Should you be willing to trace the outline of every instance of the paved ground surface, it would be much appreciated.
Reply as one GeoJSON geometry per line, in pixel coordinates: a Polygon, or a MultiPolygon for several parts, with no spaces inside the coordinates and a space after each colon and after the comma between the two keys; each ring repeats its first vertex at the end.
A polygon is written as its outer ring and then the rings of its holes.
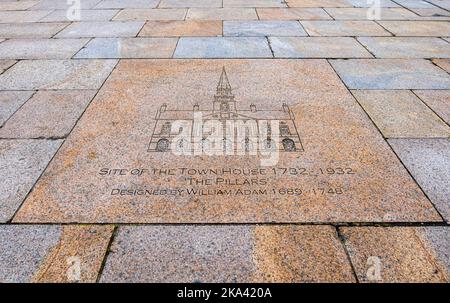
{"type": "Polygon", "coordinates": [[[159,282],[320,282],[417,282],[450,282],[450,0],[381,0],[381,15],[375,20],[368,19],[369,3],[359,0],[81,0],[81,21],[69,21],[66,0],[0,0],[0,281],[23,282],[69,281],[98,282],[152,281],[159,282]],[[275,165],[261,166],[261,156],[178,156],[168,152],[153,152],[158,124],[197,110],[211,114],[214,98],[235,98],[238,116],[282,120],[289,124],[294,151],[281,153],[275,165]]]}

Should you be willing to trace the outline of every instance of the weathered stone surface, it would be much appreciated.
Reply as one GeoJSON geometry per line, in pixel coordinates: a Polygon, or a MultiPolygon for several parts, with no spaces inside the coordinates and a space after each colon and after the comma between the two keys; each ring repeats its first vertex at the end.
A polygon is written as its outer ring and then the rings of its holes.
{"type": "Polygon", "coordinates": [[[357,90],[352,92],[355,97],[386,138],[417,138],[450,137],[450,128],[410,91],[394,90],[395,91],[383,90],[357,90]]]}
{"type": "MultiPolygon", "coordinates": [[[[339,20],[367,20],[369,12],[367,8],[360,8],[354,7],[356,8],[324,8],[334,19],[339,20]]],[[[418,16],[407,9],[398,7],[392,8],[382,8],[380,11],[380,20],[399,20],[416,18],[418,16]]]]}
{"type": "MultiPolygon", "coordinates": [[[[17,23],[36,22],[38,21],[50,13],[52,11],[0,11],[0,23],[17,23]]],[[[3,2],[0,2],[0,6],[3,2]]]]}
{"type": "Polygon", "coordinates": [[[410,9],[419,15],[421,16],[428,17],[450,17],[450,12],[446,10],[438,8],[417,8],[413,9],[410,9]]]}
{"type": "Polygon", "coordinates": [[[33,282],[95,282],[113,230],[113,226],[67,226],[45,225],[1,225],[0,230],[0,269],[0,282],[28,283],[33,282]]]}
{"type": "Polygon", "coordinates": [[[330,61],[336,71],[347,86],[351,89],[450,89],[450,78],[449,74],[435,66],[430,62],[425,60],[415,59],[408,60],[400,59],[353,59],[349,60],[334,60],[330,61]]]}
{"type": "Polygon", "coordinates": [[[18,61],[14,60],[0,60],[0,74],[2,73],[13,65],[18,61]]]}
{"type": "Polygon", "coordinates": [[[391,36],[391,34],[389,33],[376,23],[372,21],[328,21],[302,21],[300,22],[303,26],[310,36],[391,36]]]}
{"type": "Polygon", "coordinates": [[[47,89],[98,89],[116,65],[117,60],[28,60],[19,62],[2,74],[0,76],[0,90],[24,90],[47,89]]]}
{"type": "Polygon", "coordinates": [[[40,20],[40,22],[59,22],[82,21],[110,21],[120,10],[108,9],[97,9],[93,10],[80,10],[80,20],[72,20],[74,17],[71,15],[68,16],[68,10],[56,10],[52,12],[40,20]]]}
{"type": "Polygon", "coordinates": [[[437,36],[435,37],[450,36],[450,23],[443,21],[379,21],[380,24],[388,30],[393,33],[397,36],[437,36]]]}
{"type": "Polygon", "coordinates": [[[2,109],[0,112],[0,128],[26,101],[33,95],[34,91],[0,91],[0,108],[2,109]]]}
{"type": "Polygon", "coordinates": [[[364,282],[450,282],[450,266],[449,262],[450,240],[450,230],[448,226],[436,227],[350,227],[341,229],[352,262],[356,271],[359,281],[364,282]]]}
{"type": "Polygon", "coordinates": [[[398,139],[396,140],[389,140],[389,142],[402,161],[427,195],[447,222],[450,222],[450,201],[448,198],[450,195],[450,139],[406,139],[402,140],[398,139]]]}
{"type": "Polygon", "coordinates": [[[102,1],[94,7],[97,9],[115,9],[120,8],[118,9],[131,8],[153,8],[157,6],[160,1],[161,0],[102,0],[102,1]]]}
{"type": "Polygon", "coordinates": [[[12,23],[10,24],[0,24],[0,38],[51,38],[57,33],[68,25],[68,23],[12,23]]]}
{"type": "Polygon", "coordinates": [[[50,141],[44,140],[0,140],[0,168],[2,172],[2,177],[0,181],[0,222],[6,222],[10,220],[29,192],[61,144],[63,140],[54,140],[50,141]]]}
{"type": "Polygon", "coordinates": [[[320,20],[327,20],[332,18],[321,8],[256,8],[260,20],[320,20]]]}
{"type": "Polygon", "coordinates": [[[432,109],[448,124],[450,124],[450,90],[415,90],[415,94],[432,109]]]}
{"type": "Polygon", "coordinates": [[[223,7],[286,7],[286,3],[285,3],[281,0],[248,0],[244,1],[240,0],[223,0],[223,7]]]}
{"type": "Polygon", "coordinates": [[[9,0],[11,1],[1,2],[0,3],[0,11],[7,11],[24,10],[28,9],[34,6],[40,2],[38,1],[19,1],[9,0]]]}
{"type": "MultiPolygon", "coordinates": [[[[95,99],[90,105],[16,216],[15,222],[196,222],[319,222],[440,221],[438,214],[409,175],[377,130],[325,60],[122,60],[95,99]],[[201,110],[211,108],[222,67],[226,68],[240,112],[254,103],[259,110],[254,113],[264,119],[275,117],[285,101],[292,112],[298,143],[295,152],[280,152],[277,163],[261,162],[265,156],[201,156],[177,155],[171,152],[154,152],[149,149],[157,111],[162,106],[192,115],[192,107],[197,101],[201,110]],[[124,175],[108,173],[115,168],[124,169],[124,175]],[[137,175],[135,169],[145,169],[143,174],[137,175]]],[[[249,110],[243,113],[253,117],[249,110]]]]}
{"type": "MultiPolygon", "coordinates": [[[[345,0],[353,6],[359,8],[367,8],[373,6],[373,3],[372,3],[367,0],[345,0]]],[[[398,7],[399,7],[399,5],[390,0],[379,0],[381,1],[377,1],[376,4],[383,8],[398,7]]]]}
{"type": "Polygon", "coordinates": [[[222,35],[222,22],[218,21],[206,21],[189,20],[185,21],[148,21],[140,32],[138,36],[149,36],[168,37],[191,36],[199,37],[204,36],[217,36],[222,35]]]}
{"type": "Polygon", "coordinates": [[[87,46],[78,53],[74,58],[171,58],[177,43],[177,38],[95,38],[89,42],[87,46]]]}
{"type": "Polygon", "coordinates": [[[59,138],[67,136],[95,94],[97,90],[78,90],[56,91],[39,91],[26,103],[16,112],[0,130],[0,138],[59,138]]]}
{"type": "Polygon", "coordinates": [[[306,32],[304,31],[299,22],[295,21],[223,21],[223,35],[226,36],[307,36],[306,32]]]}
{"type": "Polygon", "coordinates": [[[174,58],[271,58],[272,54],[266,38],[262,37],[210,37],[190,38],[186,37],[184,38],[180,38],[174,54],[174,58]]]}
{"type": "MultiPolygon", "coordinates": [[[[52,9],[67,10],[74,4],[65,0],[40,0],[39,3],[30,8],[32,10],[47,10],[52,9]]],[[[80,5],[81,9],[91,9],[101,1],[102,0],[82,0],[81,2],[80,0],[80,5]]]]}
{"type": "Polygon", "coordinates": [[[286,0],[288,7],[352,7],[352,5],[346,0],[286,0]]]}
{"type": "Polygon", "coordinates": [[[188,10],[186,17],[186,19],[205,20],[256,20],[258,19],[255,8],[193,8],[188,10]]]}
{"type": "Polygon", "coordinates": [[[359,37],[358,40],[360,42],[366,47],[378,58],[450,58],[450,44],[440,38],[424,37],[359,37]]]}
{"type": "Polygon", "coordinates": [[[160,20],[164,21],[167,20],[184,20],[186,15],[187,11],[186,9],[124,9],[119,12],[113,19],[118,21],[139,20],[160,20]]]}
{"type": "Polygon", "coordinates": [[[335,229],[330,226],[255,226],[244,225],[240,226],[149,226],[121,227],[113,244],[100,281],[105,282],[304,282],[353,282],[354,278],[342,245],[336,235],[335,229]]]}
{"type": "Polygon", "coordinates": [[[73,23],[55,36],[58,38],[91,37],[135,37],[142,27],[143,27],[144,23],[143,21],[129,21],[125,22],[113,21],[108,22],[81,22],[73,23]]]}
{"type": "Polygon", "coordinates": [[[222,7],[222,0],[161,0],[158,6],[158,8],[182,8],[201,7],[209,7],[218,8],[222,7]]]}
{"type": "Polygon", "coordinates": [[[90,39],[11,39],[0,44],[0,59],[69,59],[83,47],[90,39]]]}
{"type": "Polygon", "coordinates": [[[430,3],[426,1],[416,0],[395,0],[397,3],[407,8],[411,8],[409,9],[416,8],[436,8],[436,6],[435,6],[430,3]]]}
{"type": "Polygon", "coordinates": [[[450,10],[450,1],[448,0],[428,0],[428,2],[429,2],[444,9],[449,10],[450,10]]]}
{"type": "Polygon", "coordinates": [[[432,62],[440,67],[449,73],[450,73],[450,59],[433,59],[432,62]]]}
{"type": "Polygon", "coordinates": [[[372,58],[373,56],[362,47],[354,38],[348,37],[270,37],[269,41],[275,57],[284,58],[372,58]]]}

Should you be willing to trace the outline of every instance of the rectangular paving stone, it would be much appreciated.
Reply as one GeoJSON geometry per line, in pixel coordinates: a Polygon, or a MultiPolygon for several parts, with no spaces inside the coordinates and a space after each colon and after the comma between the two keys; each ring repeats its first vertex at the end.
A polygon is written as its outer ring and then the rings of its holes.
{"type": "Polygon", "coordinates": [[[0,38],[50,38],[60,31],[68,25],[68,23],[11,23],[9,24],[0,24],[0,38]]]}
{"type": "Polygon", "coordinates": [[[446,221],[450,223],[450,200],[448,199],[450,195],[450,181],[449,177],[450,171],[450,139],[403,139],[389,140],[389,143],[407,168],[446,221]]]}
{"type": "Polygon", "coordinates": [[[244,1],[240,0],[223,0],[223,7],[286,7],[286,3],[284,1],[280,0],[248,0],[244,1]]]}
{"type": "Polygon", "coordinates": [[[258,19],[255,8],[192,8],[188,10],[186,17],[187,20],[193,19],[198,20],[256,20],[258,19]]]}
{"type": "Polygon", "coordinates": [[[286,0],[288,7],[340,7],[352,7],[348,0],[286,0]]]}
{"type": "Polygon", "coordinates": [[[450,17],[450,12],[446,10],[442,9],[435,7],[437,8],[418,8],[410,9],[419,15],[421,16],[430,17],[450,17]]]}
{"type": "Polygon", "coordinates": [[[330,62],[344,83],[351,89],[450,89],[450,78],[449,74],[435,66],[430,62],[426,60],[416,59],[351,59],[349,60],[332,60],[330,62]]]}
{"type": "Polygon", "coordinates": [[[154,60],[122,60],[85,112],[64,144],[15,217],[15,222],[102,222],[167,223],[334,222],[442,222],[436,211],[404,168],[373,124],[342,83],[326,60],[172,60],[154,60]],[[159,110],[170,113],[174,110],[177,118],[190,119],[198,101],[198,109],[208,116],[215,97],[224,99],[221,87],[234,94],[239,115],[256,119],[276,119],[283,117],[283,108],[289,111],[291,125],[283,129],[282,134],[294,138],[289,151],[280,151],[273,163],[262,161],[268,158],[263,155],[195,156],[177,155],[168,150],[153,151],[152,135],[159,110]],[[228,76],[217,88],[224,66],[228,76]]]}
{"type": "Polygon", "coordinates": [[[125,9],[120,11],[113,19],[118,21],[137,20],[159,20],[163,21],[170,20],[184,20],[186,15],[187,11],[186,9],[180,9],[174,8],[176,9],[125,9]]]}
{"type": "Polygon", "coordinates": [[[450,90],[417,90],[413,92],[434,111],[448,124],[450,124],[450,90]]]}
{"type": "Polygon", "coordinates": [[[223,21],[223,36],[245,36],[249,37],[254,36],[308,36],[302,27],[299,22],[295,21],[223,21]]]}
{"type": "Polygon", "coordinates": [[[194,20],[180,21],[173,20],[175,21],[148,21],[140,32],[138,36],[166,37],[193,36],[197,37],[204,36],[218,36],[222,35],[222,22],[220,21],[194,20]]]}
{"type": "Polygon", "coordinates": [[[354,277],[342,245],[336,235],[335,229],[330,226],[244,226],[149,226],[121,227],[112,245],[100,282],[240,282],[354,282],[354,277]],[[145,265],[141,260],[146,260],[145,265]]]}
{"type": "Polygon", "coordinates": [[[0,138],[62,138],[67,136],[96,93],[96,90],[80,90],[58,91],[39,91],[18,110],[7,122],[0,130],[0,138]]]}
{"type": "Polygon", "coordinates": [[[158,6],[158,8],[182,8],[201,7],[213,7],[218,8],[222,7],[222,0],[161,0],[158,6]]]}
{"type": "Polygon", "coordinates": [[[357,90],[352,92],[356,98],[386,138],[421,138],[444,137],[450,137],[450,128],[419,99],[413,93],[409,91],[396,90],[392,91],[386,90],[357,90]]]}
{"type": "Polygon", "coordinates": [[[324,9],[320,8],[256,8],[260,20],[325,20],[332,18],[326,13],[324,9]]]}
{"type": "Polygon", "coordinates": [[[417,0],[395,0],[397,3],[405,7],[410,9],[415,8],[434,8],[437,7],[427,1],[417,0]]]}
{"type": "Polygon", "coordinates": [[[120,8],[118,9],[131,8],[155,8],[161,0],[102,0],[100,3],[95,6],[95,9],[115,9],[120,8]]]}
{"type": "Polygon", "coordinates": [[[24,10],[28,9],[34,6],[40,2],[38,1],[17,1],[9,0],[11,1],[1,2],[0,3],[0,11],[7,11],[24,10]]]}
{"type": "Polygon", "coordinates": [[[372,58],[373,56],[360,45],[354,38],[348,37],[270,37],[269,41],[275,57],[284,58],[372,58]]]}
{"type": "Polygon", "coordinates": [[[0,112],[0,127],[26,102],[34,93],[34,91],[0,91],[0,106],[2,110],[0,112]]]}
{"type": "Polygon", "coordinates": [[[385,30],[379,25],[372,21],[326,21],[315,21],[300,21],[300,22],[310,36],[391,36],[391,34],[385,30]]]}
{"type": "Polygon", "coordinates": [[[21,61],[0,75],[0,90],[25,90],[48,89],[98,89],[111,72],[118,60],[108,60],[33,60],[21,61]]]}
{"type": "Polygon", "coordinates": [[[0,11],[0,23],[17,23],[36,22],[38,21],[50,13],[52,12],[48,10],[44,11],[0,11]]]}
{"type": "MultiPolygon", "coordinates": [[[[31,7],[30,10],[47,10],[51,9],[52,10],[56,9],[61,10],[65,10],[69,9],[72,5],[72,3],[67,1],[68,0],[40,0],[39,3],[31,7]]],[[[80,0],[80,5],[81,9],[91,9],[101,1],[102,0],[82,0],[81,2],[80,0]]]]}
{"type": "Polygon", "coordinates": [[[14,60],[0,60],[0,74],[2,73],[13,65],[18,61],[14,60]]]}
{"type": "MultiPolygon", "coordinates": [[[[353,6],[355,7],[362,8],[367,8],[372,6],[374,4],[366,0],[345,0],[348,2],[353,6]]],[[[376,4],[383,8],[398,7],[399,7],[399,5],[390,0],[381,0],[376,4]]]]}
{"type": "Polygon", "coordinates": [[[397,36],[437,36],[435,37],[450,36],[450,23],[445,21],[378,21],[382,26],[397,36]]]}
{"type": "MultiPolygon", "coordinates": [[[[326,12],[328,12],[334,19],[339,20],[368,20],[371,15],[370,14],[368,18],[368,12],[369,12],[367,8],[360,8],[357,7],[353,8],[325,8],[326,12]]],[[[384,8],[380,9],[380,20],[404,20],[413,19],[417,18],[417,15],[410,11],[404,8],[396,7],[391,8],[384,8]]]]}
{"type": "Polygon", "coordinates": [[[11,39],[0,44],[0,59],[69,59],[83,47],[90,39],[11,39]]]}
{"type": "Polygon", "coordinates": [[[74,58],[169,58],[173,55],[177,42],[177,38],[95,38],[89,42],[87,46],[80,51],[74,58]]]}
{"type": "Polygon", "coordinates": [[[179,39],[173,58],[271,58],[272,54],[266,38],[262,37],[184,37],[179,39]]]}
{"type": "Polygon", "coordinates": [[[357,37],[358,41],[362,44],[372,53],[378,58],[450,58],[450,44],[440,38],[428,37],[357,37]]]}
{"type": "Polygon", "coordinates": [[[428,227],[350,227],[340,228],[345,240],[346,246],[360,282],[382,282],[386,283],[396,282],[450,282],[450,264],[449,259],[450,243],[450,229],[446,226],[430,226],[428,227]]]}
{"type": "Polygon", "coordinates": [[[0,230],[0,267],[0,283],[19,283],[42,282],[52,283],[83,282],[95,283],[113,231],[113,226],[83,226],[29,225],[1,225],[0,230]]]}
{"type": "Polygon", "coordinates": [[[144,23],[143,21],[128,21],[124,22],[116,21],[106,21],[104,22],[79,22],[73,23],[55,36],[58,38],[91,37],[135,37],[142,27],[143,27],[144,23]]]}
{"type": "Polygon", "coordinates": [[[435,5],[436,6],[440,7],[447,10],[450,10],[450,1],[448,0],[429,0],[427,1],[435,5]]]}
{"type": "Polygon", "coordinates": [[[80,10],[80,20],[72,20],[74,16],[67,14],[67,10],[55,10],[40,20],[40,22],[59,22],[82,21],[109,21],[120,11],[113,9],[97,9],[93,10],[80,10]]]}
{"type": "Polygon", "coordinates": [[[450,73],[450,59],[433,59],[432,62],[449,73],[450,73]]]}
{"type": "Polygon", "coordinates": [[[11,219],[49,162],[61,144],[63,140],[0,140],[0,168],[3,174],[0,180],[0,222],[4,223],[11,219]]]}

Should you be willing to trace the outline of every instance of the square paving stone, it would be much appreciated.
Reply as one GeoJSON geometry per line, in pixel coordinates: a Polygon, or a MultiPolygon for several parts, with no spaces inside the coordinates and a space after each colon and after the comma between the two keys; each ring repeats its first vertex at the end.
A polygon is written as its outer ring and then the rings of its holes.
{"type": "Polygon", "coordinates": [[[350,257],[360,282],[450,282],[450,229],[447,225],[440,227],[348,227],[341,229],[350,257]]]}
{"type": "Polygon", "coordinates": [[[222,0],[161,0],[158,6],[158,8],[182,8],[201,7],[213,7],[218,8],[222,7],[222,0]]]}
{"type": "Polygon", "coordinates": [[[345,84],[351,89],[450,89],[450,78],[449,74],[437,67],[427,60],[413,59],[408,60],[404,59],[352,59],[348,60],[332,60],[330,62],[345,84]]]}
{"type": "Polygon", "coordinates": [[[303,29],[299,22],[295,21],[223,21],[223,35],[226,36],[307,36],[306,32],[303,29]]]}
{"type": "Polygon", "coordinates": [[[0,23],[17,23],[36,22],[48,15],[48,14],[52,12],[48,10],[46,11],[0,11],[0,23]]]}
{"type": "Polygon", "coordinates": [[[10,24],[0,24],[0,38],[50,38],[60,31],[68,25],[68,23],[12,23],[10,24]]]}
{"type": "Polygon", "coordinates": [[[9,0],[11,1],[1,2],[0,3],[0,11],[7,11],[24,10],[28,9],[34,6],[40,2],[38,1],[19,1],[9,0]]]}
{"type": "Polygon", "coordinates": [[[113,226],[67,226],[45,225],[1,225],[0,230],[0,267],[0,282],[7,283],[19,283],[42,282],[52,283],[59,282],[95,282],[97,277],[113,231],[113,226]]]}
{"type": "Polygon", "coordinates": [[[0,60],[0,74],[2,73],[13,65],[18,61],[14,60],[0,60]]]}
{"type": "Polygon", "coordinates": [[[58,38],[91,37],[135,37],[142,27],[143,27],[144,23],[143,21],[107,21],[105,22],[81,22],[73,23],[55,36],[58,38]]]}
{"type": "Polygon", "coordinates": [[[186,15],[187,11],[186,9],[124,9],[119,12],[113,19],[118,21],[135,20],[163,20],[161,21],[170,20],[184,20],[186,15]]]}
{"type": "Polygon", "coordinates": [[[270,37],[269,41],[275,57],[284,58],[372,58],[373,56],[353,38],[349,37],[270,37]]]}
{"type": "Polygon", "coordinates": [[[257,8],[257,13],[260,20],[313,20],[318,19],[325,20],[332,18],[326,13],[324,9],[320,8],[257,8]]]}
{"type": "Polygon", "coordinates": [[[450,44],[440,38],[428,37],[358,37],[357,39],[370,51],[378,58],[450,58],[450,44]]]}
{"type": "Polygon", "coordinates": [[[394,90],[396,91],[382,90],[367,90],[363,91],[352,91],[353,94],[386,138],[415,138],[450,137],[450,128],[419,99],[410,91],[394,90]]]}
{"type": "Polygon", "coordinates": [[[0,59],[69,59],[83,47],[90,39],[11,39],[0,44],[0,59]]]}
{"type": "MultiPolygon", "coordinates": [[[[360,8],[354,7],[356,8],[324,8],[334,19],[339,20],[369,20],[368,13],[369,12],[367,8],[360,8]]],[[[417,15],[410,11],[404,8],[395,7],[393,8],[384,8],[380,9],[380,20],[395,20],[412,19],[417,18],[417,15]]]]}
{"type": "Polygon", "coordinates": [[[48,89],[98,89],[111,72],[118,60],[28,60],[19,62],[2,74],[0,76],[0,90],[25,90],[48,89]]]}
{"type": "Polygon", "coordinates": [[[447,222],[450,222],[450,181],[449,177],[450,173],[450,139],[398,139],[394,140],[389,140],[389,142],[407,168],[447,222]]]}
{"type": "Polygon", "coordinates": [[[161,0],[102,0],[100,3],[95,6],[95,9],[113,9],[120,8],[118,9],[131,8],[155,8],[161,0]]]}
{"type": "Polygon", "coordinates": [[[191,37],[183,37],[179,39],[174,55],[174,58],[271,58],[272,54],[266,38],[262,37],[191,37]]]}
{"type": "Polygon", "coordinates": [[[445,21],[378,21],[382,26],[397,36],[437,36],[435,37],[450,36],[450,23],[445,21]]]}
{"type": "Polygon", "coordinates": [[[326,60],[160,60],[122,60],[89,106],[15,218],[15,222],[97,222],[209,223],[250,222],[424,222],[442,220],[364,112],[341,82],[326,60]],[[174,118],[191,119],[194,108],[208,115],[213,107],[214,98],[235,98],[239,115],[247,119],[276,119],[284,117],[291,122],[281,132],[290,143],[285,149],[276,149],[271,162],[267,161],[267,154],[245,155],[182,155],[163,148],[155,149],[156,137],[160,132],[155,126],[160,119],[157,113],[175,114],[174,118]],[[228,77],[222,75],[224,66],[228,77]]]}
{"type": "Polygon", "coordinates": [[[177,38],[95,38],[89,42],[89,44],[76,55],[75,58],[169,58],[173,55],[177,42],[177,38]]]}
{"type": "Polygon", "coordinates": [[[258,19],[255,8],[190,8],[186,16],[186,19],[205,20],[256,20],[258,19]]]}
{"type": "Polygon", "coordinates": [[[328,21],[302,21],[300,22],[308,33],[309,35],[314,36],[391,36],[391,34],[389,33],[376,23],[372,21],[328,21]]]}
{"type": "Polygon", "coordinates": [[[223,0],[223,7],[286,7],[286,3],[284,1],[280,0],[248,0],[244,1],[240,0],[223,0]]]}
{"type": "Polygon", "coordinates": [[[11,219],[16,211],[20,206],[27,195],[61,144],[63,140],[0,140],[0,168],[2,172],[2,177],[0,180],[0,222],[6,222],[11,219]]]}
{"type": "MultiPolygon", "coordinates": [[[[93,10],[80,10],[80,21],[110,21],[120,10],[108,9],[97,9],[93,10]]],[[[71,15],[67,16],[67,10],[55,10],[40,20],[40,22],[63,22],[78,21],[76,20],[72,20],[73,17],[71,15]]]]}
{"type": "Polygon", "coordinates": [[[148,36],[169,37],[190,36],[194,36],[198,37],[203,36],[218,36],[222,35],[222,23],[223,22],[219,21],[186,20],[188,21],[148,21],[140,32],[138,36],[148,36]]]}
{"type": "MultiPolygon", "coordinates": [[[[66,10],[70,8],[73,4],[70,2],[66,0],[41,0],[40,2],[29,9],[34,10],[47,10],[51,9],[52,10],[56,9],[61,10],[66,10]]],[[[96,5],[102,0],[81,0],[80,5],[81,9],[91,9],[96,5]]]]}
{"type": "Polygon", "coordinates": [[[417,90],[413,92],[434,111],[448,124],[450,124],[450,90],[417,90]]]}
{"type": "Polygon", "coordinates": [[[0,138],[62,138],[67,136],[96,93],[96,90],[71,90],[69,91],[39,91],[14,114],[0,130],[0,138]]]}
{"type": "Polygon", "coordinates": [[[354,282],[354,277],[342,245],[336,235],[335,229],[330,226],[244,226],[149,226],[121,227],[112,246],[100,282],[107,282],[263,282],[354,282]]]}
{"type": "Polygon", "coordinates": [[[348,0],[286,0],[288,7],[340,7],[352,7],[348,0]]]}
{"type": "Polygon", "coordinates": [[[450,73],[450,59],[433,59],[432,62],[449,73],[450,73]]]}
{"type": "Polygon", "coordinates": [[[0,91],[0,108],[2,109],[0,112],[0,128],[29,98],[33,95],[34,91],[0,91]]]}

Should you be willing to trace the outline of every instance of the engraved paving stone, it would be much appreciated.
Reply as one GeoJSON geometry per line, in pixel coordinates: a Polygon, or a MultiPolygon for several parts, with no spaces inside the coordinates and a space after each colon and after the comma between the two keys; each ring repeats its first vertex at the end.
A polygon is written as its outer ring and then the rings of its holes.
{"type": "MultiPolygon", "coordinates": [[[[312,222],[443,221],[439,215],[409,175],[390,148],[325,60],[176,60],[140,60],[122,60],[85,113],[15,217],[14,222],[196,222],[312,222]],[[198,153],[199,143],[195,145],[196,156],[179,153],[192,151],[188,142],[197,138],[198,126],[191,137],[174,138],[171,128],[180,131],[177,120],[183,120],[188,130],[195,112],[197,126],[199,114],[207,121],[229,126],[232,121],[252,121],[256,125],[268,120],[275,124],[270,133],[280,133],[280,144],[275,144],[271,136],[261,128],[261,143],[257,155],[236,155],[237,146],[252,146],[248,129],[245,140],[237,142],[225,137],[219,143],[231,154],[210,156],[198,153]]],[[[207,146],[209,137],[205,136],[201,142],[207,146]]]]}

